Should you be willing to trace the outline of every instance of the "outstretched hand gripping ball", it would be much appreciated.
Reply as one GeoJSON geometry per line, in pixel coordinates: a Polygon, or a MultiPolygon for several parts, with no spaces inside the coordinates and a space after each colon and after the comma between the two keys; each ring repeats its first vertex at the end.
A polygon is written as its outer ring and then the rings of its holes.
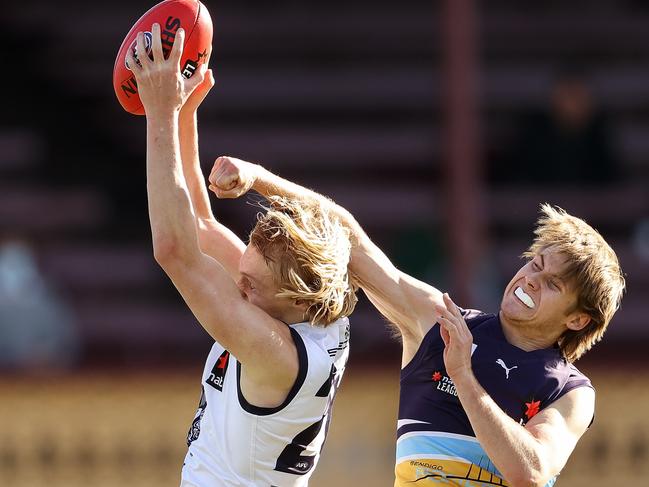
{"type": "Polygon", "coordinates": [[[129,50],[133,52],[136,59],[138,55],[136,45],[137,33],[141,31],[145,32],[145,40],[147,55],[151,54],[152,37],[151,28],[154,23],[159,23],[161,28],[161,38],[164,55],[167,59],[173,45],[178,29],[182,27],[185,31],[185,41],[180,66],[181,74],[186,78],[190,78],[198,69],[201,64],[205,61],[211,45],[213,30],[211,17],[206,7],[199,0],[165,0],[150,9],[135,23],[126,36],[118,52],[113,71],[113,84],[116,95],[123,108],[128,112],[139,115],[144,115],[144,110],[139,95],[135,78],[126,60],[126,56],[129,50]]]}

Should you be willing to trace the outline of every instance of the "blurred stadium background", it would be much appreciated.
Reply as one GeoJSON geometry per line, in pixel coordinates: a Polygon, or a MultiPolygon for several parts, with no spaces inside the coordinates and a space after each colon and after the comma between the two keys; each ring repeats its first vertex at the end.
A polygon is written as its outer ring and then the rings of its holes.
{"type": "MultiPolygon", "coordinates": [[[[598,391],[596,422],[578,446],[558,486],[643,485],[649,472],[649,370],[646,356],[649,279],[649,3],[638,0],[545,1],[467,0],[388,2],[380,1],[204,0],[216,24],[212,65],[218,83],[199,113],[204,170],[222,153],[261,162],[276,172],[321,191],[350,209],[373,237],[403,269],[451,292],[459,304],[493,311],[529,240],[539,203],[547,201],[589,220],[613,244],[627,273],[628,293],[603,342],[577,364],[590,375],[598,391]]],[[[3,6],[3,115],[0,121],[0,484],[16,487],[57,486],[175,486],[185,450],[185,436],[199,398],[199,374],[211,342],[153,261],[146,212],[144,168],[145,120],[124,113],[114,97],[111,82],[114,57],[126,31],[154,1],[107,2],[24,0],[3,6]]],[[[311,484],[315,486],[391,486],[398,386],[399,347],[366,299],[352,318],[352,355],[320,466],[311,484]]],[[[254,208],[243,201],[214,202],[215,215],[244,237],[253,222],[254,208]]]]}

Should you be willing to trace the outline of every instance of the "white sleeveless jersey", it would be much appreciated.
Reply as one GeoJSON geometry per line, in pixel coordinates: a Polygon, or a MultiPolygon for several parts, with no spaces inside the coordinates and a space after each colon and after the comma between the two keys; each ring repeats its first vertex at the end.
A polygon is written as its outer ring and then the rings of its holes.
{"type": "Polygon", "coordinates": [[[331,416],[333,400],[343,375],[349,352],[349,320],[345,317],[324,328],[304,323],[289,325],[297,348],[299,360],[299,372],[295,383],[284,403],[275,408],[261,408],[249,404],[243,396],[240,387],[241,363],[218,343],[214,344],[209,354],[202,377],[202,392],[199,407],[188,434],[188,450],[182,470],[181,487],[223,487],[228,486],[301,487],[306,485],[319,459],[331,416]]]}

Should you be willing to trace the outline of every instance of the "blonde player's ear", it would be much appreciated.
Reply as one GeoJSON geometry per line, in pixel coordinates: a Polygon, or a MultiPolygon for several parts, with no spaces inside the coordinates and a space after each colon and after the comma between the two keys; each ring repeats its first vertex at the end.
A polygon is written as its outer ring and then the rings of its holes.
{"type": "Polygon", "coordinates": [[[309,306],[309,305],[305,300],[299,299],[295,299],[293,305],[301,310],[301,311],[306,312],[309,306]]]}
{"type": "Polygon", "coordinates": [[[591,317],[585,313],[579,313],[572,319],[566,325],[570,330],[577,331],[584,329],[591,321],[591,317]]]}

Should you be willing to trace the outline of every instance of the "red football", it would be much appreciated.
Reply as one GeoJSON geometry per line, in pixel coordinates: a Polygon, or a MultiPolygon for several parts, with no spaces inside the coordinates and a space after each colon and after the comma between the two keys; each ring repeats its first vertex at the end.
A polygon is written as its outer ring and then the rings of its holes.
{"type": "Polygon", "coordinates": [[[185,40],[183,53],[181,59],[181,73],[186,78],[190,78],[203,62],[211,46],[213,29],[211,17],[206,7],[199,0],[166,0],[151,8],[135,23],[126,36],[118,52],[113,71],[113,83],[115,92],[120,103],[125,110],[133,114],[144,115],[144,109],[139,97],[135,78],[126,61],[126,55],[129,49],[137,56],[136,41],[137,33],[141,31],[145,32],[145,43],[148,55],[151,51],[151,28],[154,23],[160,23],[162,45],[165,56],[167,58],[173,45],[177,30],[181,27],[185,30],[185,40]]]}

